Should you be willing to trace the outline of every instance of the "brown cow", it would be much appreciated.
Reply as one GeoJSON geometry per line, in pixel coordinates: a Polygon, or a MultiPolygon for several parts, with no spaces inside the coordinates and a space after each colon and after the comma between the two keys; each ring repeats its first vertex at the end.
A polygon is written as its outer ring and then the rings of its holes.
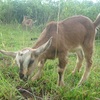
{"type": "Polygon", "coordinates": [[[35,45],[31,48],[27,48],[17,52],[10,52],[2,50],[0,50],[1,53],[14,57],[15,57],[17,63],[20,68],[19,75],[21,79],[26,80],[31,74],[33,72],[37,65],[39,66],[38,72],[31,78],[33,81],[39,78],[45,62],[46,62],[47,59],[53,59],[58,58],[59,62],[58,77],[58,85],[63,86],[64,84],[64,75],[65,67],[67,63],[67,61],[66,57],[68,56],[68,52],[72,51],[74,50],[77,54],[78,61],[76,67],[73,72],[74,72],[80,69],[82,64],[83,58],[83,52],[86,62],[86,66],[85,71],[78,85],[80,85],[88,78],[90,71],[92,63],[92,59],[93,49],[96,31],[96,27],[100,25],[100,15],[98,15],[98,16],[94,22],[93,22],[88,18],[84,16],[80,16],[74,16],[66,19],[57,23],[58,22],[50,22],[43,31],[40,36],[35,45]]]}
{"type": "Polygon", "coordinates": [[[27,31],[28,26],[32,31],[32,27],[36,21],[37,20],[33,21],[33,20],[28,18],[28,16],[25,16],[23,17],[22,26],[26,28],[27,31]]]}

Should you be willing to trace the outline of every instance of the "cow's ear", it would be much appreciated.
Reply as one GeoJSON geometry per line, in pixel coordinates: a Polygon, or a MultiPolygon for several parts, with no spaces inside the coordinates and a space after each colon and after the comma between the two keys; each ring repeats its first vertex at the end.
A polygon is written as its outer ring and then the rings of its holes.
{"type": "Polygon", "coordinates": [[[14,58],[16,57],[17,52],[8,51],[2,50],[0,50],[1,53],[5,55],[10,56],[14,58]]]}
{"type": "Polygon", "coordinates": [[[36,49],[35,50],[34,52],[36,56],[40,55],[41,54],[48,49],[51,45],[52,41],[52,36],[48,41],[36,49]]]}

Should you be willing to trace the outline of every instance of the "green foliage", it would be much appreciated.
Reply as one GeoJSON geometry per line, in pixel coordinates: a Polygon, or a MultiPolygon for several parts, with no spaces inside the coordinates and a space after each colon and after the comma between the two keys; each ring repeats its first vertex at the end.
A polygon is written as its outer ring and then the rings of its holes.
{"type": "Polygon", "coordinates": [[[59,15],[60,19],[59,20],[61,19],[65,19],[65,18],[70,16],[79,14],[88,16],[89,17],[93,20],[95,19],[98,14],[99,12],[100,14],[100,9],[99,4],[100,6],[100,2],[99,0],[95,3],[92,1],[82,0],[84,1],[74,0],[63,0],[57,1],[47,0],[49,1],[45,0],[33,0],[35,1],[31,0],[6,0],[6,2],[4,2],[0,3],[0,20],[4,23],[9,23],[17,21],[17,22],[21,23],[24,15],[26,15],[30,16],[33,20],[37,20],[37,25],[44,24],[52,20],[58,20],[58,18],[59,2],[60,4],[60,17],[59,15]]]}
{"type": "Polygon", "coordinates": [[[95,19],[98,14],[99,12],[100,14],[100,6],[99,8],[100,2],[99,1],[96,3],[91,2],[93,1],[83,1],[81,2],[77,0],[75,1],[73,0],[69,0],[69,1],[61,5],[62,7],[62,5],[65,7],[62,8],[63,12],[62,10],[61,15],[63,14],[65,15],[61,17],[65,18],[66,16],[79,15],[84,15],[92,19],[93,21],[95,19]]]}

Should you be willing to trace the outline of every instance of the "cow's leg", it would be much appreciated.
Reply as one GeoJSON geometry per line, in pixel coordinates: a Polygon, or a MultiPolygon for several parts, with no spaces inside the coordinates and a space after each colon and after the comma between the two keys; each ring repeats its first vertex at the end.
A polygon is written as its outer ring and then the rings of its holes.
{"type": "Polygon", "coordinates": [[[59,66],[58,71],[58,86],[64,86],[64,75],[65,67],[67,63],[66,55],[64,54],[60,55],[59,56],[59,63],[58,68],[59,66]]]}
{"type": "Polygon", "coordinates": [[[46,60],[43,60],[39,62],[38,67],[38,72],[30,79],[33,81],[34,81],[40,78],[41,76],[43,67],[46,60]]]}
{"type": "Polygon", "coordinates": [[[82,65],[83,59],[84,58],[83,53],[81,49],[80,49],[76,51],[77,59],[77,61],[76,66],[72,72],[74,75],[77,70],[79,72],[82,65]]]}
{"type": "Polygon", "coordinates": [[[90,71],[92,63],[92,58],[93,50],[93,46],[90,45],[90,47],[84,47],[83,49],[85,57],[86,63],[86,67],[83,75],[78,85],[80,86],[85,80],[86,82],[87,77],[88,78],[90,71]]]}

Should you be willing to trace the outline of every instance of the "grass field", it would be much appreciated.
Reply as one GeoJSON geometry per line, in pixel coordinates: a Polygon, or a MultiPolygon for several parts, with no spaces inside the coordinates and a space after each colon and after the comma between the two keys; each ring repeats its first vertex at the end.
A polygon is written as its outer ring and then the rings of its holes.
{"type": "MultiPolygon", "coordinates": [[[[76,56],[74,55],[69,56],[69,62],[67,66],[67,69],[65,73],[65,87],[59,87],[56,85],[57,81],[57,60],[48,60],[45,65],[42,76],[40,79],[34,82],[29,81],[25,82],[19,79],[18,70],[19,70],[13,59],[4,55],[0,54],[0,100],[25,100],[26,93],[21,93],[17,90],[20,88],[22,88],[32,93],[33,99],[31,100],[100,100],[100,41],[98,42],[96,42],[93,58],[93,65],[92,67],[90,76],[88,80],[80,87],[78,87],[76,86],[82,75],[84,70],[85,64],[83,61],[83,66],[81,72],[74,75],[71,74],[71,73],[75,66],[76,58],[76,56]]],[[[31,32],[23,30],[20,25],[1,25],[0,28],[0,49],[15,51],[17,51],[23,48],[28,47],[32,47],[36,40],[32,39],[34,38],[38,38],[40,31],[38,31],[38,28],[33,28],[33,31],[31,32]]]]}

